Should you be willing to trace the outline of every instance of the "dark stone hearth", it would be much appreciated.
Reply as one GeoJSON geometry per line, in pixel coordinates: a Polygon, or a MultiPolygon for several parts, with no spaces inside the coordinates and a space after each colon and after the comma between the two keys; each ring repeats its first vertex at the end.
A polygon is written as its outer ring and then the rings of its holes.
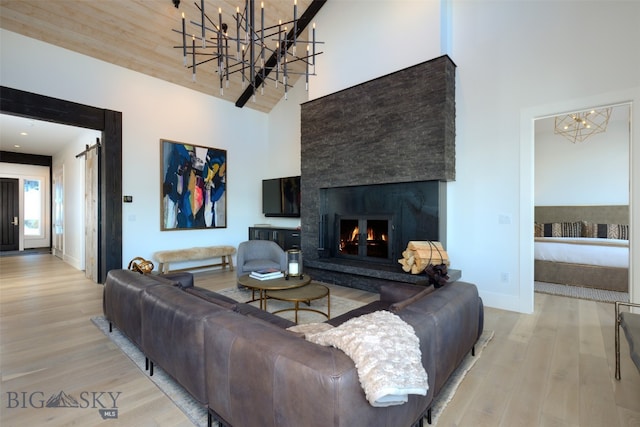
{"type": "MultiPolygon", "coordinates": [[[[399,264],[395,266],[365,263],[360,261],[352,261],[340,259],[322,259],[309,261],[305,260],[304,271],[315,280],[363,290],[371,292],[378,293],[381,285],[391,282],[408,283],[425,286],[427,285],[427,279],[425,274],[414,275],[403,271],[399,264]]],[[[449,269],[449,283],[461,279],[461,271],[449,269]]]]}

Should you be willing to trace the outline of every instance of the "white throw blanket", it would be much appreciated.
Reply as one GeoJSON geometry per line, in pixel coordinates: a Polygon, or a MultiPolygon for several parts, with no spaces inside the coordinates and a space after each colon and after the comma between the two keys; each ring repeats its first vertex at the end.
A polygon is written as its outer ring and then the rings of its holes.
{"type": "Polygon", "coordinates": [[[407,403],[409,394],[426,395],[428,388],[427,374],[421,362],[421,353],[418,339],[413,328],[398,316],[388,311],[378,311],[351,319],[335,328],[325,331],[307,334],[305,338],[309,341],[326,346],[333,346],[345,352],[355,363],[358,373],[360,383],[370,404],[377,407],[383,407],[407,403]]]}

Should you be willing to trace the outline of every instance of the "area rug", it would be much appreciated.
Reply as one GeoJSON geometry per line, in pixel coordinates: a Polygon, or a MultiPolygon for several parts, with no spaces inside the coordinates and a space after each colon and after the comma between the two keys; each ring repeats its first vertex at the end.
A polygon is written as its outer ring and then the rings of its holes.
{"type": "MultiPolygon", "coordinates": [[[[154,366],[154,375],[150,377],[145,370],[145,356],[129,339],[116,328],[109,332],[109,322],[102,316],[96,316],[91,319],[98,329],[104,333],[116,346],[121,349],[144,374],[150,380],[184,413],[195,426],[206,427],[207,423],[207,409],[201,405],[183,388],[158,366],[154,366]]],[[[481,355],[482,351],[493,337],[493,331],[485,331],[481,336],[475,346],[475,356],[467,355],[451,376],[432,404],[432,425],[436,424],[439,416],[453,397],[458,387],[462,382],[466,374],[474,365],[481,355]]],[[[331,312],[333,318],[353,308],[363,305],[363,303],[339,297],[331,296],[332,307],[331,312]]],[[[231,297],[236,296],[243,302],[252,293],[246,290],[229,288],[228,290],[218,291],[231,297]]],[[[321,316],[314,313],[308,313],[313,316],[305,316],[307,312],[299,312],[299,323],[303,322],[303,316],[310,317],[304,320],[318,321],[315,316],[321,316]]],[[[278,310],[277,301],[269,301],[269,311],[278,310]]],[[[294,316],[291,312],[280,313],[286,316],[294,316]]],[[[213,427],[220,427],[214,421],[213,427]]]]}
{"type": "Polygon", "coordinates": [[[613,302],[618,301],[629,302],[629,293],[592,288],[575,286],[551,283],[535,281],[534,284],[534,288],[535,292],[581,299],[604,302],[613,302]]]}
{"type": "MultiPolygon", "coordinates": [[[[154,372],[153,376],[149,376],[147,371],[145,371],[145,356],[133,342],[129,340],[127,336],[122,333],[114,327],[112,332],[109,332],[109,322],[102,316],[97,316],[90,319],[124,354],[128,356],[137,367],[144,373],[145,377],[152,381],[187,417],[195,426],[202,427],[207,427],[207,409],[196,401],[184,388],[177,383],[158,365],[154,365],[154,372]]],[[[213,427],[220,427],[217,423],[213,422],[213,427]]]]}
{"type": "MultiPolygon", "coordinates": [[[[475,348],[475,357],[468,353],[459,366],[451,375],[438,395],[435,399],[432,405],[432,426],[437,425],[438,419],[448,404],[454,396],[459,386],[463,381],[466,375],[479,359],[483,350],[494,336],[494,332],[485,330],[476,343],[475,348]]],[[[424,426],[428,425],[425,418],[424,426]]]]}
{"type": "MultiPolygon", "coordinates": [[[[357,308],[365,304],[365,303],[341,297],[330,295],[331,300],[330,309],[331,318],[334,318],[353,309],[357,308]]],[[[252,291],[246,288],[231,287],[216,291],[216,292],[240,302],[246,302],[252,299],[252,291]]],[[[328,318],[318,313],[302,310],[298,312],[298,324],[303,324],[315,322],[324,322],[328,318]]],[[[320,299],[311,301],[310,306],[304,303],[300,303],[300,308],[308,308],[327,313],[327,298],[325,297],[320,299]]],[[[294,303],[269,299],[267,303],[267,310],[271,312],[294,307],[294,303]]],[[[292,311],[278,312],[278,316],[294,321],[295,313],[292,311]]],[[[257,308],[259,305],[259,300],[249,303],[257,308]]]]}

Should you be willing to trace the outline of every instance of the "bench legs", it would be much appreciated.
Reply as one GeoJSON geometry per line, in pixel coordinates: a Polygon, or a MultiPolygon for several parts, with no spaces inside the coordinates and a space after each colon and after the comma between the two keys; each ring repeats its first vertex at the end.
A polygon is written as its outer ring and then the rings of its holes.
{"type": "Polygon", "coordinates": [[[222,268],[225,269],[228,264],[229,269],[232,271],[234,270],[233,260],[231,255],[223,255],[222,258],[222,268]]]}
{"type": "MultiPolygon", "coordinates": [[[[198,265],[181,269],[174,270],[170,270],[170,266],[171,262],[158,262],[158,269],[161,274],[166,274],[170,272],[175,272],[195,270],[202,269],[220,267],[223,269],[229,268],[230,271],[234,271],[233,259],[231,255],[220,255],[220,262],[211,264],[203,265],[198,265]]],[[[195,260],[186,259],[179,261],[173,261],[174,263],[176,262],[199,261],[195,260]]]]}

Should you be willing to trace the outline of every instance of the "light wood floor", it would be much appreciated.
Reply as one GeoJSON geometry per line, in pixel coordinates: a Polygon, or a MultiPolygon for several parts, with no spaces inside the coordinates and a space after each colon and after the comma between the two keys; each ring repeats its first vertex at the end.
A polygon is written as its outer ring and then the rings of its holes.
{"type": "MultiPolygon", "coordinates": [[[[102,286],[91,283],[83,274],[51,255],[31,255],[14,257],[0,257],[0,426],[66,425],[87,426],[191,426],[190,422],[154,384],[91,323],[90,318],[102,313],[102,286]],[[96,408],[44,408],[42,402],[61,391],[78,398],[83,407],[94,392],[121,392],[117,399],[118,419],[102,420],[96,408]]],[[[439,421],[438,426],[640,426],[640,375],[630,360],[625,341],[622,348],[622,382],[614,380],[613,305],[536,293],[535,315],[526,315],[486,308],[485,328],[495,330],[495,336],[465,379],[439,421]]],[[[235,273],[218,271],[198,274],[195,279],[198,285],[214,290],[235,285],[235,273]]],[[[352,289],[332,287],[332,294],[367,301],[377,299],[375,295],[352,289]]],[[[98,402],[111,407],[108,395],[104,393],[98,402]]]]}

